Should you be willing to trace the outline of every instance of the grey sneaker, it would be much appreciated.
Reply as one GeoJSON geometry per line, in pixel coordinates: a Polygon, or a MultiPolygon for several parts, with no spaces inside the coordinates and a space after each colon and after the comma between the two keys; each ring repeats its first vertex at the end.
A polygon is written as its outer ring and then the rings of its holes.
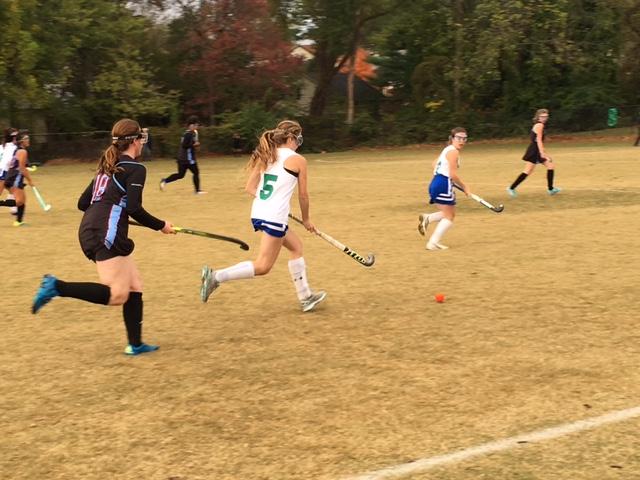
{"type": "Polygon", "coordinates": [[[421,214],[419,217],[418,231],[420,235],[424,236],[430,222],[429,219],[429,215],[421,214]]]}
{"type": "Polygon", "coordinates": [[[307,312],[313,310],[317,304],[324,300],[327,295],[325,291],[320,291],[316,292],[312,292],[310,296],[305,299],[301,301],[302,311],[307,312]]]}
{"type": "Polygon", "coordinates": [[[207,303],[208,299],[215,289],[217,289],[220,284],[215,278],[215,270],[210,268],[205,265],[202,269],[201,279],[201,283],[200,296],[203,303],[207,303]]]}

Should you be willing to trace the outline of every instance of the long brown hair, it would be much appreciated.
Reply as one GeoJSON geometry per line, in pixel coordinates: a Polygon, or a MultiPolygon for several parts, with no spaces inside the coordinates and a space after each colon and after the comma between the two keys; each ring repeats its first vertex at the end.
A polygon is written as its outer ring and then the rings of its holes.
{"type": "Polygon", "coordinates": [[[125,118],[120,120],[115,123],[111,131],[112,137],[112,143],[102,154],[99,161],[97,171],[104,174],[112,175],[120,169],[115,166],[122,152],[128,149],[135,139],[141,132],[141,128],[137,121],[125,118]]]}
{"type": "Polygon", "coordinates": [[[258,164],[261,171],[265,171],[269,166],[277,161],[277,148],[286,143],[289,138],[297,139],[302,133],[302,128],[298,122],[290,120],[284,120],[279,123],[275,129],[264,131],[259,140],[259,144],[252,153],[246,169],[251,170],[258,164]]]}

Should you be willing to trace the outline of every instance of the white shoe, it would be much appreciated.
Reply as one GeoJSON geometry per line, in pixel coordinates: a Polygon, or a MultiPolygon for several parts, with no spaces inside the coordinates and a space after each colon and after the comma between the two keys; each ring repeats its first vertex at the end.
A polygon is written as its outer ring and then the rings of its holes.
{"type": "Polygon", "coordinates": [[[429,215],[421,214],[419,217],[418,231],[420,235],[424,236],[426,232],[430,222],[429,219],[429,215]]]}
{"type": "Polygon", "coordinates": [[[202,268],[201,279],[201,285],[200,294],[202,302],[206,303],[208,299],[215,289],[217,289],[220,284],[215,278],[215,270],[208,267],[207,265],[202,268]]]}
{"type": "Polygon", "coordinates": [[[200,190],[200,191],[195,192],[196,196],[197,195],[207,194],[208,192],[200,190]]]}
{"type": "Polygon", "coordinates": [[[165,190],[166,183],[164,179],[162,179],[159,184],[159,188],[162,192],[163,191],[165,190]]]}
{"type": "Polygon", "coordinates": [[[307,312],[313,310],[317,304],[324,300],[327,294],[323,291],[319,291],[314,293],[314,292],[308,297],[300,302],[302,307],[302,312],[307,312]]]}
{"type": "Polygon", "coordinates": [[[428,250],[433,250],[431,251],[438,250],[444,250],[449,249],[449,247],[438,243],[429,243],[431,242],[427,243],[426,248],[428,250]]]}

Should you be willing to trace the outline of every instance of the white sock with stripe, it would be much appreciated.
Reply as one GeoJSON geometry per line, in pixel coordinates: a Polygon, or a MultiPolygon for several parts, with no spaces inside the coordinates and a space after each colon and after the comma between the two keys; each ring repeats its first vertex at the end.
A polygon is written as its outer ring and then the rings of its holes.
{"type": "Polygon", "coordinates": [[[244,279],[253,278],[255,275],[255,270],[252,261],[245,261],[224,269],[218,270],[215,273],[215,279],[221,283],[232,280],[244,279]]]}
{"type": "Polygon", "coordinates": [[[308,283],[306,272],[306,266],[304,258],[300,256],[300,258],[288,261],[288,267],[295,287],[297,296],[299,300],[303,300],[309,297],[312,293],[308,283]]]}
{"type": "Polygon", "coordinates": [[[428,242],[430,244],[439,244],[441,239],[448,229],[453,225],[452,221],[446,218],[442,218],[442,220],[438,224],[436,228],[430,238],[428,242]]]}

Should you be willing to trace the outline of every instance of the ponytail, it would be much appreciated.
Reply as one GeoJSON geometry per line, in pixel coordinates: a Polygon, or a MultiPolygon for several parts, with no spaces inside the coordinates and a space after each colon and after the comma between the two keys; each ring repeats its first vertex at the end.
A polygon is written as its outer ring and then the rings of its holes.
{"type": "Polygon", "coordinates": [[[284,120],[279,123],[275,129],[265,131],[259,139],[259,144],[252,153],[246,168],[250,171],[258,165],[261,171],[265,171],[269,166],[277,161],[277,148],[287,142],[289,138],[295,139],[298,145],[302,145],[302,128],[298,122],[290,120],[284,120]]]}
{"type": "Polygon", "coordinates": [[[247,165],[247,170],[253,170],[258,164],[261,171],[265,171],[269,166],[277,161],[277,146],[274,139],[275,130],[267,130],[260,137],[258,146],[254,150],[247,165]]]}
{"type": "Polygon", "coordinates": [[[112,143],[102,154],[98,163],[97,171],[102,174],[113,175],[122,169],[116,165],[122,152],[126,151],[141,132],[140,125],[135,120],[127,119],[122,119],[115,123],[112,129],[112,143]]]}

